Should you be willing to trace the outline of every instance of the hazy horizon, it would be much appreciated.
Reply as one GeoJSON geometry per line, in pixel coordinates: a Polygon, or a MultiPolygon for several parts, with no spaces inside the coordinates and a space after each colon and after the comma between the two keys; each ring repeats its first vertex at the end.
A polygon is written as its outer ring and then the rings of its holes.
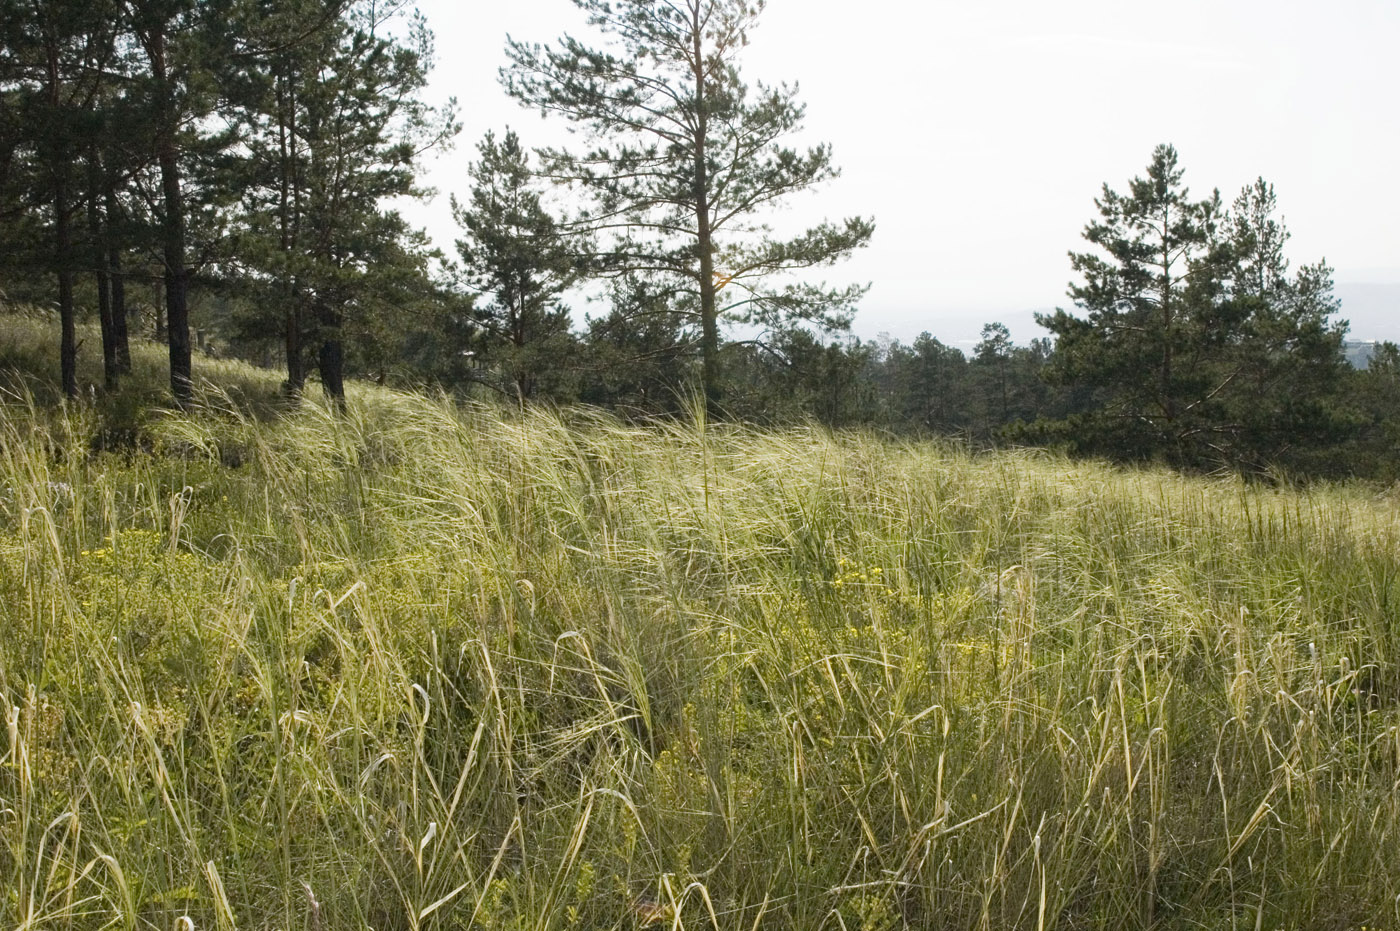
{"type": "MultiPolygon", "coordinates": [[[[1050,334],[1035,323],[1034,315],[1062,307],[1071,312],[1075,312],[1072,304],[1066,299],[1033,307],[1013,307],[978,309],[950,308],[890,308],[877,311],[863,310],[857,317],[852,329],[852,334],[866,340],[887,335],[907,344],[925,330],[946,344],[967,351],[979,341],[982,325],[993,322],[1005,323],[1018,345],[1050,334]]],[[[1343,303],[1337,318],[1349,321],[1348,339],[1400,342],[1400,273],[1391,280],[1364,279],[1338,282],[1333,292],[1343,303]]]]}

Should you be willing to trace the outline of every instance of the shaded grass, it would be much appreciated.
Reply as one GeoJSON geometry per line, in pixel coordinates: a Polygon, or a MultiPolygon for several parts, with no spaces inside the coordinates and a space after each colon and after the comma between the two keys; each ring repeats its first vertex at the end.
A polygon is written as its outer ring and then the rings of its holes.
{"type": "Polygon", "coordinates": [[[1070,462],[1036,451],[974,457],[955,447],[804,430],[769,432],[698,422],[635,428],[586,411],[510,413],[358,387],[342,417],[313,402],[283,416],[266,416],[273,377],[229,365],[234,390],[205,385],[196,413],[144,413],[142,452],[102,452],[98,409],[8,401],[0,428],[0,802],[0,920],[21,928],[206,928],[630,928],[649,921],[715,928],[1347,928],[1400,923],[1400,687],[1396,501],[1344,488],[1296,492],[1070,462]]]}

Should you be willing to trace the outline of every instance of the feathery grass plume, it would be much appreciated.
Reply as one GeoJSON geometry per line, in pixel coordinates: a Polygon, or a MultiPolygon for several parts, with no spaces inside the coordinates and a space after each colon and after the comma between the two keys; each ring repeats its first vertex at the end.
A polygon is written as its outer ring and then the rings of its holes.
{"type": "Polygon", "coordinates": [[[1316,928],[1400,923],[1400,508],[1393,497],[1324,486],[1302,492],[1067,461],[1039,451],[976,456],[956,447],[802,428],[774,433],[696,419],[637,428],[589,411],[506,410],[353,386],[344,415],[314,402],[272,415],[276,378],[223,362],[188,413],[142,410],[140,445],[106,447],[97,408],[6,395],[0,436],[0,924],[29,928],[633,928],[653,921],[693,928],[1316,928]]]}

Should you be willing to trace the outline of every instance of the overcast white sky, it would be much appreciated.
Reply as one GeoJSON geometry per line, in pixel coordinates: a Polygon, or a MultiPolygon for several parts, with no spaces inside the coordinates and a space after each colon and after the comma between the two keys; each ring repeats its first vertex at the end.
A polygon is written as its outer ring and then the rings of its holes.
{"type": "MultiPolygon", "coordinates": [[[[874,216],[878,228],[872,246],[829,273],[828,280],[872,282],[854,330],[867,338],[886,331],[906,340],[922,330],[966,346],[987,320],[1005,320],[1019,342],[1042,334],[1029,312],[1067,303],[1068,261],[1104,181],[1119,189],[1144,169],[1157,142],[1173,142],[1195,195],[1218,187],[1227,201],[1258,175],[1274,183],[1292,238],[1293,264],[1325,258],[1334,266],[1354,337],[1400,337],[1400,0],[1179,0],[1171,4],[1118,0],[960,0],[956,2],[770,0],[742,65],[746,80],[797,82],[809,113],[804,141],[830,141],[844,175],[823,189],[794,198],[780,225],[857,213],[874,216]]],[[[497,81],[506,36],[549,42],[565,31],[592,37],[571,0],[513,0],[501,4],[424,0],[419,6],[437,35],[438,60],[429,93],[458,98],[464,129],[454,150],[432,160],[428,182],[442,192],[432,204],[407,211],[447,250],[454,234],[446,194],[465,193],[477,141],[486,130],[513,126],[528,146],[568,142],[563,124],[545,122],[506,97],[497,81]]]]}

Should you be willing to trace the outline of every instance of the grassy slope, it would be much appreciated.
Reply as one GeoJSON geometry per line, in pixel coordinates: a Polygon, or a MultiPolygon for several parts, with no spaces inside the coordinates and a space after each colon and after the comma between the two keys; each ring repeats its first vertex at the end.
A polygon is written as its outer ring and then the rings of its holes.
{"type": "MultiPolygon", "coordinates": [[[[949,447],[805,430],[778,433],[692,425],[634,429],[593,414],[503,414],[360,387],[343,419],[314,404],[280,419],[241,413],[275,393],[275,378],[227,364],[211,371],[243,400],[212,388],[192,416],[127,411],[154,445],[148,454],[90,453],[102,408],[56,410],[13,399],[0,412],[0,755],[0,926],[34,928],[216,928],[631,928],[651,900],[687,928],[1347,928],[1400,923],[1400,514],[1395,501],[1344,489],[1298,494],[1071,462],[1032,452],[973,457],[949,447]]],[[[42,330],[6,323],[10,361],[36,359],[42,330]]],[[[143,391],[160,385],[153,356],[143,391]]]]}

